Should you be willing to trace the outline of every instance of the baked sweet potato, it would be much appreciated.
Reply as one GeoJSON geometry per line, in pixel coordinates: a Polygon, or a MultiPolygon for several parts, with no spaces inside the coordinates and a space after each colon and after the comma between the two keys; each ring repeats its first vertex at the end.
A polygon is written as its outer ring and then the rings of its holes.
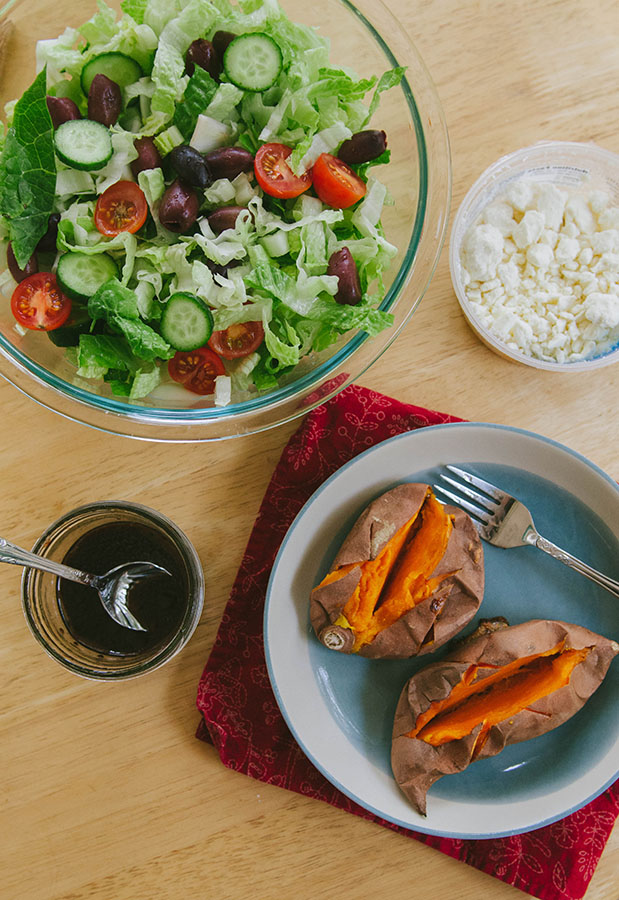
{"type": "Polygon", "coordinates": [[[431,785],[444,775],[460,772],[476,760],[496,755],[507,745],[523,741],[545,733],[562,724],[578,711],[601,684],[612,660],[619,651],[619,644],[580,626],[552,620],[534,620],[477,637],[459,646],[440,661],[429,664],[412,676],[401,693],[394,719],[391,761],[395,780],[420,814],[426,814],[426,794],[431,785]]]}
{"type": "Polygon", "coordinates": [[[482,600],[484,583],[483,551],[477,531],[468,515],[456,507],[441,506],[427,484],[406,483],[387,491],[372,502],[359,517],[339,550],[329,573],[310,594],[310,618],[318,638],[330,649],[377,658],[407,658],[435,650],[461,630],[475,614],[482,600]]]}

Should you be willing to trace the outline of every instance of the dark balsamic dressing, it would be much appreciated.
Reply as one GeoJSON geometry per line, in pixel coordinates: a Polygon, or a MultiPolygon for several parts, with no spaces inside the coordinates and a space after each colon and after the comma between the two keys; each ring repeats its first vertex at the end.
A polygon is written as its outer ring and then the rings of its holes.
{"type": "Polygon", "coordinates": [[[94,589],[63,579],[58,579],[57,595],[60,611],[68,629],[76,640],[96,651],[118,655],[133,655],[156,650],[165,646],[180,626],[188,605],[188,581],[182,557],[170,539],[154,528],[134,522],[118,522],[101,525],[81,536],[69,550],[62,561],[67,565],[94,574],[102,574],[114,567],[132,561],[146,561],[159,564],[169,571],[171,575],[157,575],[136,583],[130,590],[127,603],[130,610],[147,630],[143,632],[125,628],[114,621],[107,613],[94,589]]]}

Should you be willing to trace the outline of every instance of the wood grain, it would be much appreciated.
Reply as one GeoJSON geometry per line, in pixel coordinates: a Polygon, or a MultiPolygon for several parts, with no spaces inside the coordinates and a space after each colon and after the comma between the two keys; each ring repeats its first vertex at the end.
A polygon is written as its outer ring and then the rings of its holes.
{"type": "MultiPolygon", "coordinates": [[[[103,498],[136,499],[166,513],[190,536],[203,562],[207,584],[205,611],[195,636],[180,656],[149,677],[116,685],[90,683],[65,672],[42,652],[27,630],[20,607],[20,570],[7,566],[0,571],[0,662],[3,675],[0,726],[0,764],[3,774],[0,896],[13,900],[133,900],[204,898],[223,900],[302,898],[436,897],[445,900],[518,900],[522,892],[404,837],[322,804],[225,770],[212,749],[195,740],[195,692],[264,490],[293,425],[222,444],[170,446],[132,441],[90,430],[56,416],[1,382],[3,452],[0,458],[2,534],[27,547],[56,516],[80,503],[103,498]]],[[[418,47],[436,83],[449,128],[453,165],[452,215],[475,178],[501,154],[543,139],[593,140],[619,153],[619,57],[617,50],[619,7],[614,0],[464,0],[390,1],[390,6],[418,47]]],[[[463,321],[451,286],[446,248],[421,306],[399,338],[359,382],[399,398],[471,419],[517,425],[566,443],[619,479],[619,366],[577,376],[533,371],[500,359],[480,344],[463,321]]],[[[618,900],[619,832],[615,830],[594,876],[585,900],[618,900]]],[[[49,36],[61,30],[49,6],[49,36]]]]}

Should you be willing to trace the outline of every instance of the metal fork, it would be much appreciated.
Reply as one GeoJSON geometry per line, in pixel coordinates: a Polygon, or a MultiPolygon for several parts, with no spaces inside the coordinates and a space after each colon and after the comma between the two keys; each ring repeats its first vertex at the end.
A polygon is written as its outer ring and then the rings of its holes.
{"type": "Polygon", "coordinates": [[[619,582],[601,573],[551,542],[537,532],[530,511],[523,503],[490,483],[453,465],[446,465],[445,468],[458,477],[459,481],[441,473],[440,479],[454,487],[469,500],[464,499],[438,483],[433,487],[451,502],[461,507],[478,520],[476,524],[481,537],[489,543],[504,548],[528,545],[535,546],[603,587],[615,596],[619,598],[619,582]]]}

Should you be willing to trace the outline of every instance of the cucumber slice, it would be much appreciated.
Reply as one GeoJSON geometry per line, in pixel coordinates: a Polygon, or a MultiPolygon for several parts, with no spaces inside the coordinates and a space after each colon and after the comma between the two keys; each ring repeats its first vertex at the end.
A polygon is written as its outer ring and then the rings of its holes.
{"type": "Polygon", "coordinates": [[[206,344],[212,333],[213,327],[213,318],[209,309],[203,301],[190,293],[178,292],[171,296],[163,312],[160,324],[160,330],[163,337],[175,350],[188,351],[194,350],[206,344]]]}
{"type": "Polygon", "coordinates": [[[282,69],[282,55],[279,46],[269,35],[262,33],[248,33],[235,38],[229,45],[224,53],[223,62],[224,71],[229,80],[238,87],[244,90],[255,92],[264,91],[273,85],[277,79],[282,69]]]}
{"type": "Polygon", "coordinates": [[[143,74],[141,67],[134,59],[120,52],[112,51],[97,55],[85,65],[81,74],[81,84],[83,92],[87,97],[94,77],[98,74],[103,74],[119,85],[121,89],[138,80],[143,74]]]}
{"type": "Polygon", "coordinates": [[[79,340],[81,335],[90,333],[93,326],[93,322],[85,309],[73,307],[70,317],[66,324],[56,329],[46,332],[49,339],[54,345],[61,348],[76,347],[79,345],[79,340]]]}
{"type": "Polygon", "coordinates": [[[102,168],[112,156],[112,145],[110,133],[107,127],[97,122],[87,119],[68,120],[57,128],[54,135],[55,150],[60,160],[72,168],[84,170],[94,170],[102,168]]]}
{"type": "Polygon", "coordinates": [[[64,253],[59,259],[56,274],[57,281],[62,291],[70,298],[79,301],[86,301],[97,291],[100,286],[118,275],[118,268],[114,260],[107,253],[93,254],[88,254],[77,251],[64,253]]]}

